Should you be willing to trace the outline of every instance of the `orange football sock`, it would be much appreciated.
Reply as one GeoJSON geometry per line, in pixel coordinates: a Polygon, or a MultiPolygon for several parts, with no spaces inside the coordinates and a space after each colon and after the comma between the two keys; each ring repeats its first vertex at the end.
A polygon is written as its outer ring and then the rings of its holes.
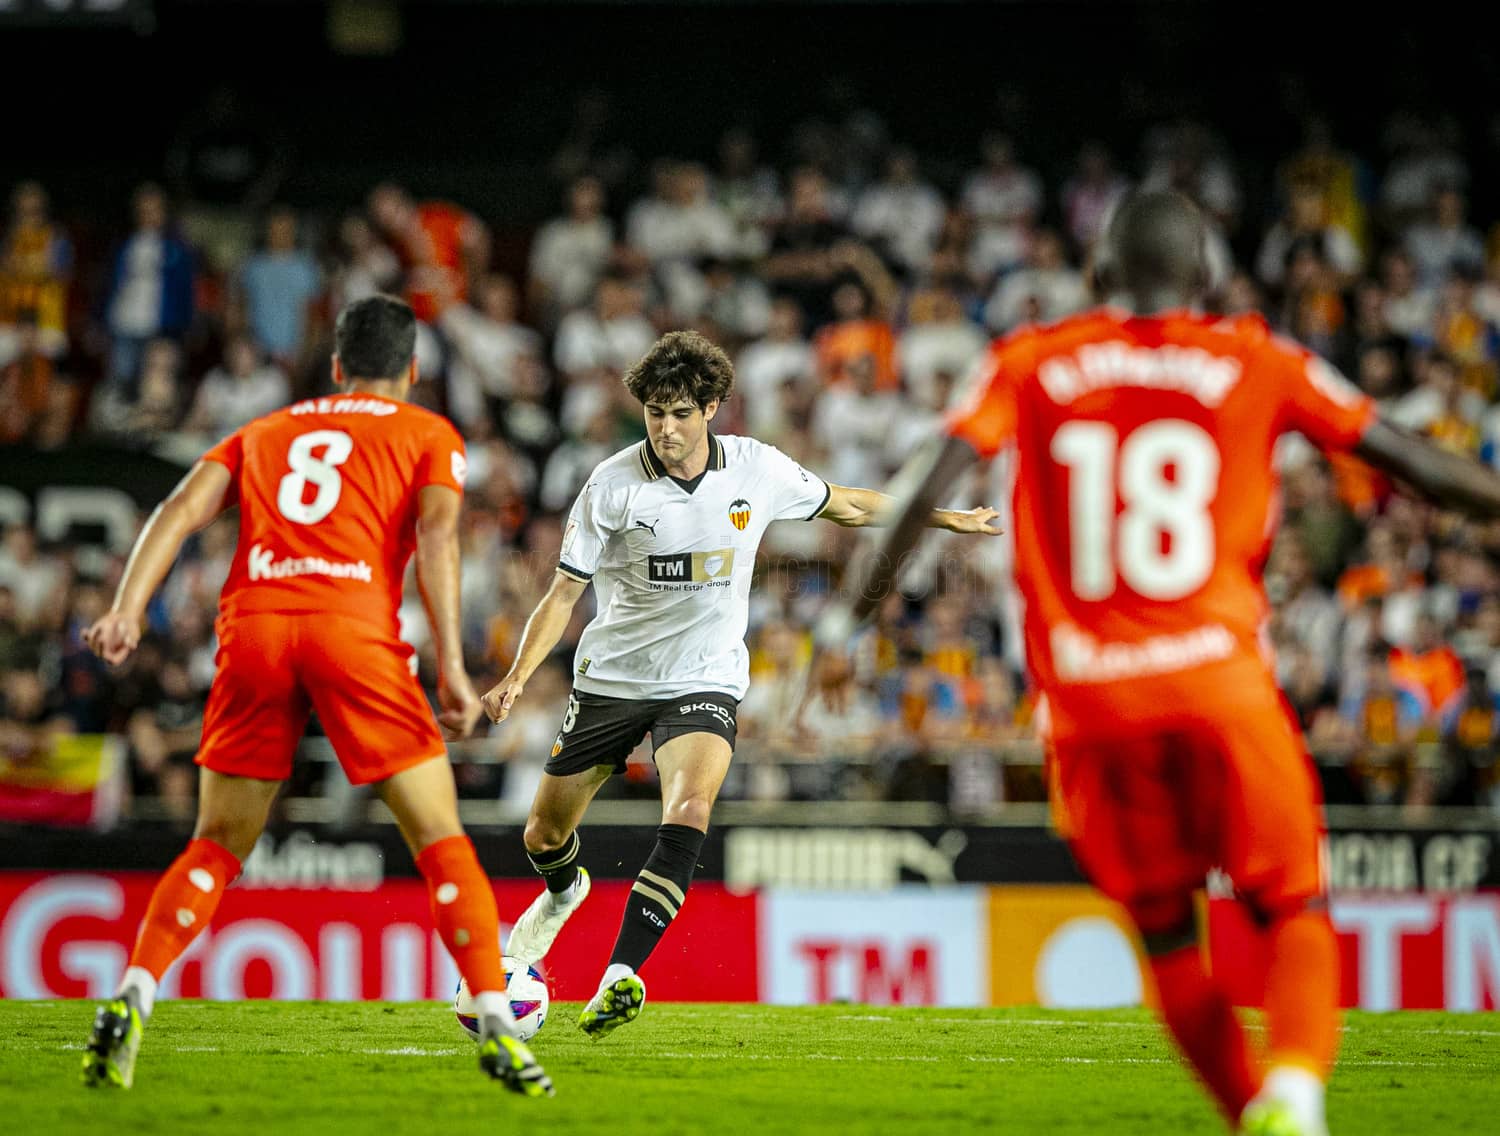
{"type": "Polygon", "coordinates": [[[416,864],[428,885],[435,927],[472,993],[502,992],[506,987],[500,952],[498,914],[492,886],[481,868],[469,838],[460,835],[441,839],[423,849],[416,857],[416,864]]]}
{"type": "Polygon", "coordinates": [[[1238,1123],[1239,1115],[1258,1089],[1258,1078],[1248,1053],[1245,1036],[1226,991],[1206,970],[1197,945],[1150,958],[1157,987],[1162,1016],[1179,1047],[1232,1123],[1238,1123]]]}
{"type": "Polygon", "coordinates": [[[1326,1081],[1331,1070],[1339,1041],[1339,962],[1336,936],[1325,911],[1303,910],[1274,922],[1266,932],[1270,961],[1267,972],[1264,999],[1268,1031],[1270,1063],[1299,1065],[1326,1081]]]}
{"type": "Polygon", "coordinates": [[[209,923],[218,907],[224,891],[241,872],[240,860],[220,845],[208,839],[194,839],[160,879],[153,893],[129,960],[129,965],[143,968],[159,981],[170,966],[209,923]]]}

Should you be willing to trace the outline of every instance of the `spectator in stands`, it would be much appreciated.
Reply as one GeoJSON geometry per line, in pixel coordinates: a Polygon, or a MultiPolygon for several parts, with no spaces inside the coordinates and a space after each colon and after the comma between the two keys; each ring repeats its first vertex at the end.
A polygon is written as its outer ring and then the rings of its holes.
{"type": "Polygon", "coordinates": [[[535,356],[522,354],[517,356],[513,363],[509,398],[492,406],[499,434],[511,445],[525,455],[533,465],[540,464],[562,436],[556,415],[546,401],[551,378],[542,360],[535,356]]]}
{"type": "MultiPolygon", "coordinates": [[[[1321,586],[1332,588],[1360,543],[1362,530],[1338,494],[1338,482],[1328,467],[1317,457],[1287,472],[1282,532],[1293,539],[1296,551],[1306,557],[1308,571],[1321,586]]],[[[1301,577],[1299,564],[1290,566],[1292,595],[1301,577]]]]}
{"type": "Polygon", "coordinates": [[[129,716],[126,733],[131,746],[133,794],[137,796],[145,794],[156,798],[170,818],[181,822],[193,816],[197,778],[193,760],[200,740],[205,702],[204,694],[195,688],[183,659],[168,656],[148,688],[147,698],[129,716]]]}
{"type": "Polygon", "coordinates": [[[1341,705],[1340,714],[1352,729],[1356,747],[1351,772],[1366,803],[1384,805],[1400,804],[1405,798],[1415,747],[1424,716],[1420,702],[1411,692],[1395,686],[1385,656],[1376,650],[1366,660],[1361,689],[1341,705]]]}
{"type": "Polygon", "coordinates": [[[46,611],[60,607],[63,602],[63,593],[68,581],[68,573],[62,561],[40,550],[36,533],[30,526],[22,523],[8,524],[0,541],[0,586],[8,589],[13,598],[17,626],[23,630],[37,624],[46,611]]]}
{"type": "Polygon", "coordinates": [[[998,275],[1020,266],[1025,257],[1033,225],[1041,213],[1045,200],[1041,180],[1034,171],[1018,163],[1011,139],[1003,134],[989,133],[980,142],[982,165],[967,176],[962,186],[961,199],[964,208],[975,218],[976,230],[969,269],[979,281],[988,282],[998,275]]]}
{"type": "Polygon", "coordinates": [[[614,415],[607,409],[601,409],[591,418],[581,436],[564,440],[552,453],[547,462],[540,485],[539,502],[543,509],[555,513],[565,512],[577,496],[594,468],[619,448],[620,440],[616,437],[614,415]]]}
{"type": "Polygon", "coordinates": [[[1305,238],[1294,242],[1288,250],[1281,316],[1277,323],[1285,334],[1324,356],[1337,355],[1347,320],[1338,274],[1325,258],[1320,241],[1305,238]]]}
{"type": "Polygon", "coordinates": [[[721,258],[705,258],[696,267],[695,279],[702,289],[699,294],[689,297],[686,307],[673,306],[686,321],[703,321],[710,339],[733,346],[765,333],[771,318],[771,297],[763,282],[754,274],[738,271],[734,263],[721,258]]]}
{"type": "Polygon", "coordinates": [[[1384,315],[1386,324],[1393,333],[1404,338],[1429,336],[1435,310],[1435,295],[1420,285],[1414,265],[1409,255],[1397,248],[1386,253],[1382,263],[1382,281],[1385,291],[1384,315]]]}
{"type": "Polygon", "coordinates": [[[889,462],[890,436],[904,410],[897,392],[879,389],[877,363],[870,355],[849,358],[841,370],[845,381],[821,394],[816,404],[812,432],[826,456],[821,464],[831,482],[846,485],[883,484],[892,472],[889,462]]]}
{"type": "Polygon", "coordinates": [[[381,239],[365,215],[357,212],[344,215],[339,227],[338,246],[331,282],[331,292],[327,307],[331,311],[338,311],[354,301],[381,292],[390,292],[400,284],[401,266],[396,254],[381,239]]]}
{"type": "Polygon", "coordinates": [[[1007,332],[1025,323],[1051,322],[1083,309],[1091,302],[1091,295],[1081,273],[1067,263],[1062,242],[1055,232],[1041,229],[1032,240],[1025,268],[1011,273],[1001,280],[986,306],[985,317],[987,325],[996,332],[1007,332]]]}
{"type": "Polygon", "coordinates": [[[0,673],[0,768],[36,763],[50,753],[54,738],[59,734],[68,732],[67,722],[57,712],[56,702],[39,672],[18,669],[0,673]]]}
{"type": "Polygon", "coordinates": [[[819,382],[827,389],[851,381],[851,365],[868,361],[875,388],[884,393],[897,389],[899,378],[896,368],[894,331],[890,324],[876,312],[871,294],[862,283],[852,279],[840,283],[833,296],[835,320],[820,331],[814,343],[819,382]]]}
{"type": "Polygon", "coordinates": [[[1489,326],[1500,328],[1500,238],[1492,236],[1482,278],[1476,285],[1473,303],[1474,309],[1489,326]]]}
{"type": "Polygon", "coordinates": [[[834,281],[842,266],[833,251],[848,235],[832,210],[829,186],[823,174],[809,165],[794,170],[790,179],[787,213],[773,231],[770,254],[761,266],[761,272],[773,289],[782,291],[795,299],[812,326],[820,326],[832,317],[831,303],[834,281]]]}
{"type": "Polygon", "coordinates": [[[759,163],[755,140],[749,132],[741,128],[730,128],[721,138],[719,145],[719,169],[713,180],[713,198],[726,213],[734,227],[736,252],[739,257],[754,258],[763,255],[768,247],[767,232],[781,216],[785,208],[775,170],[759,163]]]}
{"type": "Polygon", "coordinates": [[[1172,188],[1187,195],[1209,213],[1219,230],[1232,233],[1236,226],[1241,200],[1239,182],[1225,148],[1203,124],[1189,121],[1168,125],[1147,134],[1147,169],[1142,181],[1143,188],[1150,190],[1172,188]]]}
{"type": "Polygon", "coordinates": [[[216,442],[251,421],[286,405],[290,399],[290,387],[285,373],[273,362],[265,361],[253,341],[247,337],[238,337],[227,343],[222,363],[208,372],[200,384],[183,429],[216,442]]]}
{"type": "Polygon", "coordinates": [[[481,419],[496,422],[502,405],[514,392],[519,359],[539,357],[542,344],[538,333],[518,321],[518,297],[514,282],[507,276],[491,273],[479,285],[477,306],[460,303],[453,304],[443,312],[440,324],[452,350],[448,373],[450,404],[460,422],[473,431],[481,419]]]}
{"type": "Polygon", "coordinates": [[[921,178],[915,154],[907,148],[896,148],[887,158],[884,177],[866,188],[856,200],[850,223],[856,234],[871,242],[889,264],[906,274],[914,276],[925,271],[940,234],[946,211],[942,196],[930,183],[921,178]]]}
{"type": "Polygon", "coordinates": [[[477,217],[456,205],[440,201],[416,202],[404,188],[387,182],[372,189],[367,203],[371,219],[399,257],[405,274],[405,297],[420,321],[432,325],[445,305],[467,299],[471,281],[476,281],[488,267],[490,244],[489,231],[477,217]]]}
{"type": "Polygon", "coordinates": [[[800,746],[827,759],[863,759],[873,751],[880,740],[885,726],[878,705],[872,696],[857,684],[853,667],[846,656],[827,654],[819,657],[816,674],[812,678],[810,695],[797,716],[796,731],[800,746]]]}
{"type": "Polygon", "coordinates": [[[1346,231],[1363,250],[1368,239],[1365,203],[1367,172],[1357,157],[1336,146],[1330,122],[1322,116],[1314,115],[1304,120],[1304,143],[1302,148],[1282,163],[1277,179],[1281,191],[1289,196],[1293,186],[1310,183],[1319,189],[1324,205],[1327,222],[1346,231]]]}
{"type": "Polygon", "coordinates": [[[1442,732],[1446,760],[1440,776],[1430,788],[1431,803],[1442,805],[1475,805],[1500,806],[1497,790],[1500,786],[1500,697],[1491,688],[1486,671],[1482,666],[1472,665],[1467,668],[1465,689],[1443,717],[1442,732]]]}
{"type": "Polygon", "coordinates": [[[14,355],[0,367],[0,445],[28,444],[48,448],[60,444],[66,437],[73,404],[73,389],[55,376],[53,362],[42,350],[40,333],[34,313],[22,312],[16,318],[14,355]]]}
{"type": "Polygon", "coordinates": [[[934,388],[940,376],[966,376],[989,343],[984,331],[966,318],[959,296],[951,287],[940,284],[919,291],[912,296],[907,309],[907,325],[898,342],[897,353],[906,388],[919,405],[932,406],[935,401],[934,388]]]}
{"type": "Polygon", "coordinates": [[[782,385],[788,382],[811,385],[815,367],[812,347],[802,334],[803,315],[795,300],[784,295],[772,303],[765,335],[744,348],[736,361],[736,394],[745,403],[747,432],[759,437],[777,434],[787,425],[783,415],[782,385]]]}
{"type": "Polygon", "coordinates": [[[158,186],[147,183],[136,190],[133,201],[135,230],[116,252],[104,302],[105,322],[112,341],[108,377],[112,384],[123,384],[128,398],[133,392],[148,344],[157,339],[180,339],[188,330],[194,316],[194,270],[192,254],[187,244],[170,231],[166,196],[158,186]]]}
{"type": "Polygon", "coordinates": [[[604,214],[605,197],[602,183],[591,175],[576,179],[569,188],[566,215],[549,221],[540,228],[533,243],[530,264],[529,295],[532,307],[542,316],[545,326],[552,327],[567,312],[587,303],[594,292],[608,262],[613,240],[613,224],[604,214]]]}
{"type": "Polygon", "coordinates": [[[296,213],[282,206],[272,211],[266,220],[265,247],[251,256],[241,270],[239,284],[242,294],[246,324],[257,347],[286,371],[294,371],[305,349],[310,310],[321,288],[320,272],[312,254],[298,247],[298,223],[296,213]]]}
{"type": "Polygon", "coordinates": [[[1413,262],[1420,280],[1428,287],[1437,286],[1455,263],[1482,264],[1486,256],[1482,236],[1466,220],[1466,203],[1463,193],[1451,185],[1439,188],[1433,200],[1430,219],[1412,226],[1405,234],[1405,249],[1413,262]]]}
{"type": "Polygon", "coordinates": [[[1497,360],[1500,356],[1500,329],[1488,323],[1477,309],[1475,292],[1482,270],[1478,264],[1458,262],[1440,286],[1432,323],[1431,345],[1454,361],[1458,368],[1461,385],[1486,400],[1496,391],[1497,360]]]}
{"type": "Polygon", "coordinates": [[[1347,230],[1329,220],[1328,207],[1323,188],[1318,182],[1307,180],[1291,186],[1285,214],[1269,230],[1262,242],[1256,263],[1257,277],[1274,290],[1286,282],[1288,266],[1294,250],[1304,244],[1312,245],[1333,274],[1334,281],[1340,290],[1347,287],[1361,271],[1363,259],[1359,246],[1347,230]]]}
{"type": "Polygon", "coordinates": [[[68,723],[70,733],[96,735],[106,733],[110,725],[112,709],[108,700],[110,681],[107,665],[89,649],[83,639],[84,631],[108,609],[108,600],[102,587],[93,582],[79,581],[70,590],[67,597],[68,609],[57,661],[59,712],[68,723]]]}
{"type": "Polygon", "coordinates": [[[1386,144],[1393,154],[1382,185],[1381,200],[1389,229],[1401,233],[1430,209],[1438,193],[1447,186],[1462,191],[1469,181],[1468,167],[1453,142],[1454,129],[1451,123],[1430,123],[1406,111],[1394,116],[1386,131],[1386,144]]]}
{"type": "MultiPolygon", "coordinates": [[[[576,310],[565,317],[559,327],[554,345],[554,363],[570,385],[617,379],[644,355],[656,338],[656,330],[643,314],[645,295],[641,284],[629,275],[611,271],[599,281],[592,308],[576,310]]],[[[577,422],[580,427],[592,414],[587,412],[577,422]]],[[[564,427],[571,430],[570,419],[565,411],[564,427]]]]}
{"type": "MultiPolygon", "coordinates": [[[[16,589],[4,580],[11,578],[0,574],[0,673],[15,670],[41,671],[44,658],[52,656],[54,645],[49,636],[33,621],[23,620],[19,612],[16,589]]],[[[5,563],[4,545],[0,542],[0,566],[5,563]]]]}
{"type": "Polygon", "coordinates": [[[786,752],[794,745],[797,712],[807,690],[802,668],[810,661],[811,651],[807,635],[785,619],[772,619],[761,626],[755,637],[755,648],[751,656],[751,686],[738,711],[739,729],[744,737],[766,747],[786,752]]]}
{"type": "Polygon", "coordinates": [[[73,246],[64,230],[50,219],[47,194],[39,182],[21,182],[12,193],[10,220],[0,243],[0,361],[15,353],[7,342],[17,325],[28,319],[37,332],[39,349],[51,359],[60,356],[67,348],[68,289],[73,270],[73,246]]]}
{"type": "Polygon", "coordinates": [[[1129,181],[1115,169],[1113,157],[1102,143],[1091,141],[1084,144],[1079,151],[1074,174],[1062,187],[1060,202],[1066,232],[1080,255],[1087,257],[1091,252],[1115,206],[1129,189],[1129,181]]]}
{"type": "Polygon", "coordinates": [[[139,375],[134,385],[110,381],[94,393],[90,409],[90,430],[96,436],[131,448],[147,448],[162,440],[163,436],[176,429],[182,418],[184,400],[180,373],[181,349],[173,340],[163,338],[150,341],[144,348],[139,375]]]}
{"type": "Polygon", "coordinates": [[[1393,421],[1409,429],[1438,438],[1449,437],[1454,431],[1455,422],[1470,423],[1477,422],[1483,413],[1484,401],[1477,393],[1462,386],[1459,380],[1459,369],[1455,360],[1440,352],[1432,352],[1419,360],[1418,367],[1419,382],[1415,388],[1396,402],[1391,411],[1393,421]]]}
{"type": "Polygon", "coordinates": [[[1341,621],[1339,605],[1331,593],[1319,585],[1313,571],[1313,566],[1295,530],[1285,530],[1275,545],[1266,581],[1267,591],[1273,602],[1273,637],[1278,645],[1294,649],[1278,659],[1282,663],[1281,678],[1287,679],[1292,658],[1299,657],[1314,670],[1320,684],[1328,683],[1337,662],[1341,621]]]}
{"type": "Polygon", "coordinates": [[[735,252],[735,229],[727,213],[709,196],[706,171],[695,163],[668,162],[662,164],[656,175],[656,196],[641,200],[632,208],[627,225],[627,241],[657,266],[665,262],[689,264],[702,257],[729,257],[735,252]]]}
{"type": "Polygon", "coordinates": [[[1416,699],[1424,718],[1435,720],[1450,709],[1454,700],[1464,687],[1464,667],[1457,655],[1443,639],[1441,623],[1432,611],[1424,611],[1417,617],[1414,637],[1409,647],[1399,645],[1392,648],[1389,657],[1389,668],[1393,684],[1416,699]]]}

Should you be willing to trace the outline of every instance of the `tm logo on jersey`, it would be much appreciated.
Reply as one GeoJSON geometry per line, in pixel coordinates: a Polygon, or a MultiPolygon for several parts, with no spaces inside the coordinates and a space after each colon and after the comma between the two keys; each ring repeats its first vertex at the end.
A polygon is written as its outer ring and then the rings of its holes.
{"type": "Polygon", "coordinates": [[[743,499],[735,499],[729,507],[729,518],[736,528],[741,531],[746,529],[751,517],[751,506],[749,502],[743,499]]]}
{"type": "Polygon", "coordinates": [[[653,583],[680,584],[697,583],[728,578],[732,574],[734,559],[734,549],[723,549],[706,552],[688,552],[670,555],[652,555],[647,558],[647,577],[653,583]]]}

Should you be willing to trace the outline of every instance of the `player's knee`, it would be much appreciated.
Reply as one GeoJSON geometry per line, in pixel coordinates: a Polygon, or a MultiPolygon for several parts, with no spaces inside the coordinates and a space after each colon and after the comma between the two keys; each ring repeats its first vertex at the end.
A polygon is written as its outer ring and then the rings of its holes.
{"type": "Polygon", "coordinates": [[[195,839],[208,840],[230,852],[234,857],[242,862],[249,857],[260,834],[260,825],[249,826],[229,818],[207,817],[199,819],[194,831],[195,839]]]}
{"type": "Polygon", "coordinates": [[[526,850],[533,855],[554,851],[562,847],[567,841],[571,830],[547,818],[533,815],[528,818],[524,831],[523,840],[526,850]]]}
{"type": "Polygon", "coordinates": [[[1198,927],[1191,896],[1173,896],[1135,898],[1125,905],[1142,938],[1143,945],[1148,956],[1156,957],[1194,946],[1198,943],[1198,927]]]}
{"type": "Polygon", "coordinates": [[[1326,914],[1328,909],[1326,896],[1320,894],[1286,893],[1268,890],[1244,895],[1242,900],[1256,922],[1263,927],[1270,927],[1305,913],[1326,914]]]}
{"type": "Polygon", "coordinates": [[[683,826],[697,829],[704,832],[708,829],[713,803],[705,797],[690,797],[670,802],[663,809],[663,823],[683,826]]]}

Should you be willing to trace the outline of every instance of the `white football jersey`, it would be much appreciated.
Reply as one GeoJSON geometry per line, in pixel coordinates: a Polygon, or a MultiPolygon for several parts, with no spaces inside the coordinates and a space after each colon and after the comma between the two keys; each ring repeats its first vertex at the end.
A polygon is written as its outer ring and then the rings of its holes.
{"type": "Polygon", "coordinates": [[[594,582],[598,613],[583,632],[575,657],[574,684],[579,691],[631,699],[668,698],[695,691],[719,691],[743,699],[749,682],[748,653],[744,640],[755,554],[768,525],[774,520],[812,520],[826,507],[831,492],[827,484],[774,447],[747,437],[710,435],[708,468],[695,482],[683,483],[670,476],[647,440],[621,451],[598,465],[571,509],[562,540],[559,570],[576,580],[594,582]]]}

